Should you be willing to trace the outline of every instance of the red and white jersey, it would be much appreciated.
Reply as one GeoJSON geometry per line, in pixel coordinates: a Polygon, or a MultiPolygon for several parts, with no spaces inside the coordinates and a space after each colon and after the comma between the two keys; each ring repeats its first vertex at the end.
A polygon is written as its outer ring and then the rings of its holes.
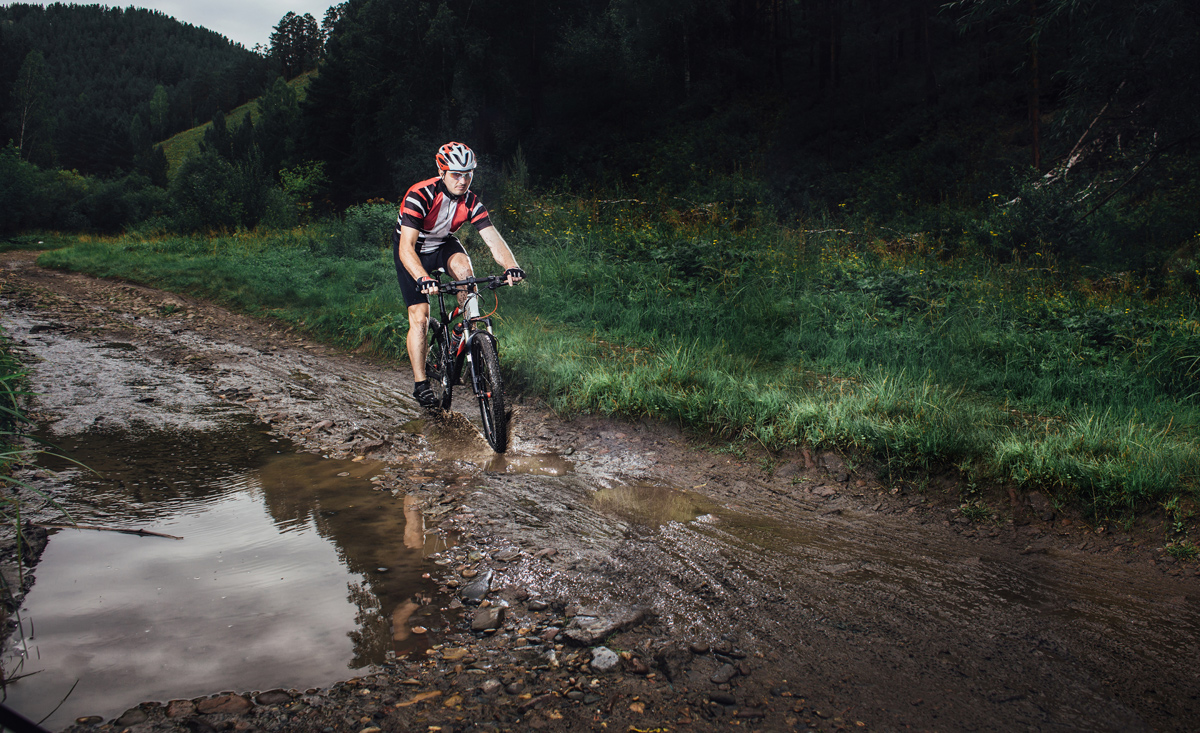
{"type": "Polygon", "coordinates": [[[469,190],[457,199],[451,196],[439,178],[435,177],[413,185],[406,193],[400,207],[393,242],[399,242],[401,226],[408,226],[418,230],[416,249],[418,253],[425,254],[437,251],[450,235],[457,231],[463,223],[470,221],[478,231],[493,226],[488,213],[476,194],[469,190]]]}

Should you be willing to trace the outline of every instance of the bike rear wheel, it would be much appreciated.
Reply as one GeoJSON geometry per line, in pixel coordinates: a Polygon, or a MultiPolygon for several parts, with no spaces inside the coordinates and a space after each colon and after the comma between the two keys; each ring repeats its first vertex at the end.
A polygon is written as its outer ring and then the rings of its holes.
{"type": "Polygon", "coordinates": [[[429,381],[430,387],[438,401],[437,406],[444,410],[449,410],[452,398],[452,383],[449,375],[453,368],[453,362],[449,355],[445,341],[446,329],[430,327],[427,336],[427,349],[425,365],[426,376],[429,381]]]}
{"type": "Polygon", "coordinates": [[[496,343],[490,333],[480,332],[474,336],[472,357],[475,392],[479,398],[484,437],[496,453],[504,453],[507,447],[507,416],[496,343]]]}

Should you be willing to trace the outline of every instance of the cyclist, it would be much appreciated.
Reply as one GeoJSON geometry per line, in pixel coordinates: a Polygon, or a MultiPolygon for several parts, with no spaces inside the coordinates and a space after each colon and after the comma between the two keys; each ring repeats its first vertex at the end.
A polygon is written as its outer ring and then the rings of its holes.
{"type": "MultiPolygon", "coordinates": [[[[470,188],[477,162],[473,151],[463,143],[449,142],[441,147],[435,157],[439,176],[415,184],[407,191],[401,203],[393,239],[394,261],[398,280],[408,312],[409,324],[407,348],[414,375],[414,396],[421,407],[434,407],[437,401],[425,374],[426,334],[430,308],[427,295],[437,292],[436,280],[429,275],[442,269],[458,280],[473,277],[472,263],[463,246],[454,234],[467,220],[473,224],[497,263],[504,268],[508,286],[514,285],[526,276],[508,246],[491,221],[486,209],[470,188]]],[[[467,303],[467,317],[479,316],[477,298],[470,298],[467,303]]]]}

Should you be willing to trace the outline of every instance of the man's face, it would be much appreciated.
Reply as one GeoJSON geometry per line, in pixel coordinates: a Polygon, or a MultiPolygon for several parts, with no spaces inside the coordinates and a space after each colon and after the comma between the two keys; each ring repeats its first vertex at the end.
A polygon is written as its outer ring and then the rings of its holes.
{"type": "Polygon", "coordinates": [[[462,195],[469,189],[473,176],[473,171],[467,171],[463,172],[455,171],[442,171],[441,178],[447,190],[452,194],[456,196],[462,195]]]}

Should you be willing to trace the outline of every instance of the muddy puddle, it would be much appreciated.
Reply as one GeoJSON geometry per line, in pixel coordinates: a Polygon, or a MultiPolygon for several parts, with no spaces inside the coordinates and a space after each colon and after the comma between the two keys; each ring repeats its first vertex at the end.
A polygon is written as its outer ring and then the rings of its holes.
{"type": "Polygon", "coordinates": [[[37,580],[20,612],[21,625],[3,663],[9,676],[31,675],[8,686],[6,704],[37,720],[66,700],[45,725],[57,730],[83,714],[117,715],[133,701],[187,698],[220,689],[249,690],[320,686],[353,675],[355,671],[428,647],[427,636],[410,632],[414,625],[435,630],[447,624],[434,584],[421,576],[437,568],[427,556],[447,548],[444,536],[425,532],[422,513],[414,502],[401,502],[370,482],[382,467],[377,462],[322,459],[269,436],[243,418],[216,432],[81,434],[58,439],[65,453],[95,472],[47,460],[64,484],[54,493],[79,524],[115,528],[140,528],[183,539],[95,530],[55,529],[37,570],[37,580]]]}

